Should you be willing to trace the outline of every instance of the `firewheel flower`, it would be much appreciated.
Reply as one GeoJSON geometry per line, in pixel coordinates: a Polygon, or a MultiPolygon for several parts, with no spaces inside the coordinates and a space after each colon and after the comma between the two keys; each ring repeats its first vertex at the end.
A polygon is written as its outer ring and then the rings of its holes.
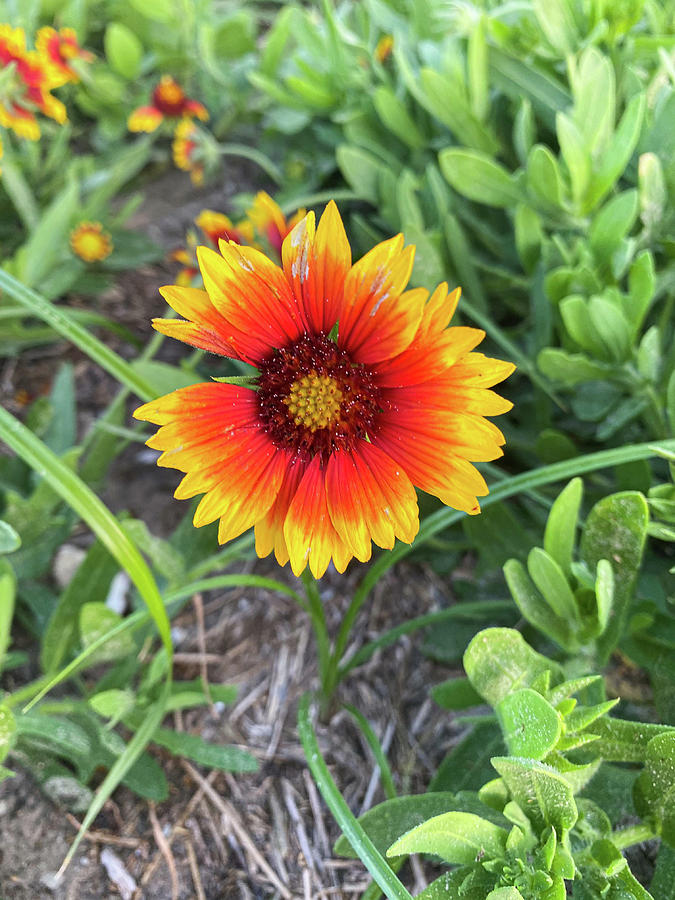
{"type": "Polygon", "coordinates": [[[180,121],[176,127],[172,144],[172,154],[174,163],[176,167],[189,173],[192,183],[196,186],[201,186],[204,181],[204,163],[202,159],[201,146],[202,142],[200,129],[196,127],[192,119],[186,118],[180,121]]]}
{"type": "Polygon", "coordinates": [[[420,527],[415,486],[470,514],[479,513],[478,497],[488,494],[487,484],[471,463],[498,458],[505,438],[485,417],[506,412],[512,404],[488,389],[510,374],[515,366],[474,352],[485,332],[469,327],[447,327],[459,300],[459,288],[449,294],[443,283],[430,296],[424,288],[405,290],[413,265],[414,247],[404,248],[402,234],[380,243],[352,266],[351,251],[336,205],[330,202],[317,228],[311,211],[283,241],[281,269],[254,248],[221,242],[220,253],[200,246],[198,254],[205,290],[169,286],[161,290],[165,299],[185,320],[155,319],[154,328],[196,347],[251,364],[258,370],[248,387],[220,382],[199,384],[180,389],[136,409],[135,417],[161,426],[147,445],[162,452],[157,464],[185,472],[174,496],[181,499],[203,494],[194,516],[195,527],[219,520],[218,537],[222,544],[254,526],[257,554],[263,558],[273,551],[280,565],[289,561],[295,575],[307,568],[319,578],[332,560],[341,573],[353,556],[364,562],[371,557],[372,543],[391,549],[396,538],[411,543],[420,527]]]}
{"type": "Polygon", "coordinates": [[[88,263],[98,262],[104,260],[112,253],[113,245],[109,233],[104,230],[102,224],[98,222],[81,222],[70,234],[70,245],[72,250],[79,258],[88,263]]]}
{"type": "Polygon", "coordinates": [[[72,65],[72,61],[78,59],[84,62],[92,62],[94,58],[93,54],[85,50],[79,45],[75,31],[71,28],[64,27],[58,30],[48,26],[39,29],[35,38],[35,43],[37,51],[47,68],[51,87],[58,87],[69,82],[78,82],[80,78],[78,73],[72,65]]]}
{"type": "Polygon", "coordinates": [[[34,111],[38,111],[62,124],[66,121],[66,110],[62,102],[50,94],[51,83],[47,69],[37,52],[26,50],[25,32],[20,28],[14,28],[6,24],[0,24],[0,71],[12,68],[9,79],[3,78],[2,90],[0,94],[0,126],[11,129],[19,136],[31,140],[37,140],[40,135],[40,127],[34,111]]]}
{"type": "Polygon", "coordinates": [[[261,237],[267,240],[270,246],[280,257],[283,241],[293,228],[306,214],[306,209],[300,209],[287,221],[279,205],[265,191],[259,191],[255,198],[253,204],[247,213],[249,219],[261,237]]]}
{"type": "Polygon", "coordinates": [[[208,209],[204,209],[195,220],[195,224],[199,227],[208,239],[217,248],[220,240],[232,241],[238,244],[252,244],[254,236],[253,226],[250,221],[244,220],[235,224],[224,214],[208,209]]]}
{"type": "Polygon", "coordinates": [[[201,103],[186,96],[181,86],[170,76],[164,75],[153,91],[151,104],[138,108],[131,113],[127,122],[130,132],[151,132],[157,129],[165,118],[176,120],[195,117],[203,121],[208,120],[209,116],[207,110],[201,103]]]}

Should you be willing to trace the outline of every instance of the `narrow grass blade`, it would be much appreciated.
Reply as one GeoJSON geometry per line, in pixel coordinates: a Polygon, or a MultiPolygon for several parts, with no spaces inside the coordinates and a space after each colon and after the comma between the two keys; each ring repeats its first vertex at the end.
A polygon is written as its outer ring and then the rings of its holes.
{"type": "Polygon", "coordinates": [[[0,290],[19,303],[28,311],[48,324],[59,334],[74,344],[94,361],[144,401],[153,400],[157,393],[150,383],[140,376],[134,370],[125,360],[90,333],[67,313],[24,285],[0,267],[0,290]]]}
{"type": "Polygon", "coordinates": [[[396,876],[387,862],[381,855],[352,813],[335,784],[321,753],[310,719],[311,694],[305,693],[300,701],[298,712],[298,730],[308,765],[326,803],[345,835],[376,882],[389,900],[412,900],[412,896],[396,876]]]}

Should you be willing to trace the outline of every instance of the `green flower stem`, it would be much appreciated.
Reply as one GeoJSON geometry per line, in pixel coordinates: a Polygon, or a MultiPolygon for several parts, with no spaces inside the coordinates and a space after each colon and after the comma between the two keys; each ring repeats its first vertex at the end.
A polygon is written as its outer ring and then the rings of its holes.
{"type": "Polygon", "coordinates": [[[412,900],[412,897],[375,846],[346,804],[335,783],[322,756],[310,719],[311,694],[305,693],[301,699],[298,710],[298,732],[310,770],[328,807],[354,850],[358,855],[376,882],[389,900],[412,900]]]}
{"type": "Polygon", "coordinates": [[[319,592],[317,582],[306,567],[301,576],[307,599],[307,610],[310,616],[317,644],[320,683],[324,704],[330,700],[331,695],[326,692],[328,674],[331,660],[330,643],[324,609],[319,592]]]}
{"type": "Polygon", "coordinates": [[[611,836],[612,843],[621,851],[629,847],[659,837],[647,823],[640,823],[613,832],[611,836]]]}
{"type": "MultiPolygon", "coordinates": [[[[490,494],[481,501],[483,508],[522,492],[600,469],[649,458],[657,454],[657,447],[675,451],[675,440],[667,440],[657,445],[653,442],[629,445],[593,453],[541,467],[534,470],[506,478],[494,487],[490,494]]],[[[391,552],[381,554],[367,572],[356,591],[346,612],[337,637],[331,659],[325,690],[328,697],[332,696],[340,677],[339,665],[348,643],[353,624],[370,591],[390,568],[427,540],[446,528],[460,521],[465,513],[445,507],[427,517],[421,524],[418,535],[412,544],[398,543],[391,552]]]]}
{"type": "Polygon", "coordinates": [[[282,185],[283,181],[283,174],[277,165],[267,156],[263,153],[244,144],[230,143],[219,145],[219,151],[222,156],[233,156],[247,159],[253,162],[257,165],[278,185],[282,185]]]}

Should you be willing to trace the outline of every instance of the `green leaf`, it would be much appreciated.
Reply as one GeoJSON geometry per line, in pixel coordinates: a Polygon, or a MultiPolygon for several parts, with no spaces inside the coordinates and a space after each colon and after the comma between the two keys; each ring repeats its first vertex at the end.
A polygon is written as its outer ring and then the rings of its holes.
{"type": "Polygon", "coordinates": [[[646,104],[646,94],[640,91],[629,102],[619,124],[606,149],[599,157],[582,212],[586,213],[593,209],[614,185],[625,169],[637,145],[641,130],[646,104]]]}
{"type": "Polygon", "coordinates": [[[588,732],[598,735],[599,739],[594,745],[594,750],[607,762],[643,763],[647,757],[647,747],[652,739],[661,735],[675,733],[675,729],[669,726],[637,722],[617,718],[601,717],[590,726],[588,732]]]}
{"type": "Polygon", "coordinates": [[[547,554],[555,560],[566,577],[571,576],[571,565],[573,557],[577,524],[583,493],[583,480],[577,477],[571,480],[568,484],[560,493],[552,505],[546,524],[544,538],[544,548],[547,554]]]}
{"type": "Polygon", "coordinates": [[[591,156],[595,157],[606,148],[614,127],[616,113],[614,69],[611,58],[592,45],[584,49],[576,65],[573,59],[568,61],[569,77],[574,96],[574,120],[583,137],[584,144],[591,156]]]}
{"type": "Polygon", "coordinates": [[[591,178],[591,157],[586,146],[583,136],[576,124],[570,117],[562,113],[558,113],[556,120],[556,129],[562,155],[569,173],[572,190],[572,197],[576,207],[580,207],[591,178]]]}
{"type": "Polygon", "coordinates": [[[466,709],[483,703],[483,699],[475,690],[467,678],[456,677],[434,686],[431,690],[432,699],[440,706],[445,709],[452,710],[466,709]]]}
{"type": "Polygon", "coordinates": [[[493,44],[490,48],[490,56],[489,60],[492,78],[496,86],[514,101],[519,102],[525,97],[529,99],[536,108],[539,115],[552,131],[556,111],[563,111],[571,105],[572,98],[563,85],[549,74],[549,72],[538,68],[530,58],[526,61],[509,54],[493,44]]]}
{"type": "Polygon", "coordinates": [[[10,524],[0,519],[0,554],[8,554],[13,552],[20,548],[21,544],[21,540],[20,536],[10,524]]]}
{"type": "Polygon", "coordinates": [[[240,772],[248,772],[257,771],[258,767],[257,760],[249,753],[236,747],[213,744],[195,735],[158,728],[152,736],[152,741],[166,748],[173,754],[187,757],[201,765],[225,771],[240,772]]]}
{"type": "Polygon", "coordinates": [[[520,756],[536,759],[542,759],[553,750],[561,735],[562,722],[559,714],[542,695],[529,688],[525,688],[508,695],[497,704],[496,711],[509,753],[514,756],[520,756]]]}
{"type": "Polygon", "coordinates": [[[668,381],[666,393],[666,408],[671,430],[671,433],[675,434],[675,369],[671,374],[668,381]]]}
{"type": "Polygon", "coordinates": [[[137,36],[130,28],[119,22],[112,22],[107,25],[104,36],[104,48],[106,57],[112,68],[126,79],[133,80],[139,76],[143,52],[143,47],[137,36]]]}
{"type": "Polygon", "coordinates": [[[450,864],[471,864],[478,858],[501,858],[505,852],[507,832],[506,830],[474,814],[462,812],[449,812],[430,819],[400,837],[387,851],[387,857],[392,857],[419,852],[436,854],[450,864]]]}
{"type": "Polygon", "coordinates": [[[659,851],[653,877],[650,887],[651,894],[661,900],[675,900],[675,851],[664,842],[659,851]]]}
{"type": "Polygon", "coordinates": [[[605,347],[604,356],[616,362],[623,362],[628,358],[631,352],[631,330],[619,304],[611,296],[592,296],[588,302],[588,314],[592,325],[605,347]]]}
{"type": "Polygon", "coordinates": [[[58,603],[51,616],[43,637],[40,660],[44,673],[53,674],[63,662],[75,642],[79,612],[84,603],[95,601],[104,603],[112,579],[119,568],[117,563],[100,541],[96,541],[91,547],[69,584],[60,596],[58,603]]]}
{"type": "Polygon", "coordinates": [[[212,41],[213,51],[217,59],[230,60],[238,59],[246,54],[255,51],[255,41],[256,21],[250,10],[242,8],[220,21],[214,31],[212,41]]]}
{"type": "Polygon", "coordinates": [[[16,590],[17,586],[14,571],[6,560],[0,559],[0,671],[2,671],[4,661],[11,639],[11,628],[14,611],[16,590]]]}
{"type": "Polygon", "coordinates": [[[638,206],[638,195],[636,190],[627,190],[611,198],[594,218],[589,231],[589,239],[591,248],[598,261],[605,264],[609,264],[611,255],[619,248],[621,240],[626,236],[633,226],[637,218],[638,206]]]}
{"type": "Polygon", "coordinates": [[[454,189],[471,200],[491,206],[509,208],[517,205],[524,198],[513,176],[504,168],[484,153],[460,148],[449,147],[439,152],[439,165],[444,176],[454,189]]]}
{"type": "Polygon", "coordinates": [[[460,740],[446,755],[441,762],[430,784],[431,791],[477,791],[493,774],[490,762],[491,757],[504,751],[504,746],[501,730],[491,717],[485,721],[478,721],[465,737],[460,740]]]}
{"type": "Polygon", "coordinates": [[[55,264],[60,254],[64,252],[68,245],[68,235],[80,201],[80,194],[78,182],[71,178],[64,189],[56,195],[49,206],[43,211],[39,223],[22,249],[21,262],[19,268],[20,280],[29,288],[39,283],[55,264]]]}
{"type": "Polygon", "coordinates": [[[518,631],[507,628],[487,628],[473,638],[464,655],[464,666],[470,681],[478,693],[494,706],[511,692],[530,686],[535,679],[547,671],[551,671],[561,681],[561,670],[556,663],[539,654],[530,647],[518,631]]]}
{"type": "MultiPolygon", "coordinates": [[[[359,817],[359,822],[377,849],[382,853],[396,840],[402,835],[431,818],[445,813],[450,809],[464,808],[470,795],[463,796],[452,792],[431,792],[423,794],[397,797],[376,805],[359,817]]],[[[343,834],[335,843],[334,849],[335,855],[356,858],[357,854],[343,834]]],[[[482,807],[476,799],[471,806],[474,812],[482,807]]],[[[489,815],[487,808],[485,812],[489,815]]]]}
{"type": "MultiPolygon", "coordinates": [[[[79,609],[79,626],[80,638],[82,645],[85,649],[99,640],[121,622],[121,617],[102,602],[85,602],[79,609]]],[[[136,646],[130,634],[123,633],[113,637],[102,647],[98,650],[92,660],[102,662],[121,659],[136,652],[136,646]]]]}
{"type": "Polygon", "coordinates": [[[562,569],[555,559],[544,550],[535,546],[529,553],[527,563],[530,576],[546,601],[558,617],[571,623],[578,623],[580,618],[576,600],[562,569]]]}
{"type": "Polygon", "coordinates": [[[654,153],[647,152],[640,155],[638,170],[640,205],[640,218],[647,229],[651,230],[658,226],[662,219],[668,200],[667,190],[662,166],[659,157],[654,153]]]}
{"type": "Polygon", "coordinates": [[[478,121],[485,121],[489,110],[488,48],[486,37],[486,17],[482,14],[476,21],[468,37],[467,52],[467,69],[469,96],[472,113],[478,121]]]}
{"type": "Polygon", "coordinates": [[[606,629],[610,619],[614,602],[614,589],[615,583],[613,570],[608,560],[602,559],[597,562],[595,589],[596,596],[598,624],[600,629],[599,633],[602,634],[606,629]]]}
{"type": "Polygon", "coordinates": [[[551,603],[548,597],[542,597],[531,580],[521,562],[515,559],[509,559],[503,566],[504,575],[511,594],[522,615],[540,631],[553,639],[562,646],[567,648],[570,644],[572,638],[569,621],[558,614],[554,604],[556,597],[551,603]]]}
{"type": "Polygon", "coordinates": [[[565,57],[572,53],[576,50],[579,39],[571,6],[566,0],[533,0],[532,7],[537,19],[540,28],[551,45],[561,57],[565,57]]]}
{"type": "Polygon", "coordinates": [[[101,691],[89,697],[88,703],[97,714],[104,718],[111,719],[113,724],[117,722],[130,712],[136,701],[136,696],[132,691],[120,689],[108,689],[110,690],[101,691]]]}
{"type": "Polygon", "coordinates": [[[133,7],[144,16],[154,21],[165,23],[176,21],[176,8],[173,0],[154,0],[150,5],[144,0],[127,0],[133,7]]]}
{"type": "Polygon", "coordinates": [[[613,614],[599,643],[600,650],[606,660],[614,648],[624,630],[628,615],[629,606],[640,567],[646,538],[649,515],[646,499],[641,493],[628,491],[611,495],[599,501],[592,509],[586,521],[580,544],[580,555],[590,570],[594,571],[600,559],[607,559],[611,564],[615,581],[613,614]]]}
{"type": "Polygon", "coordinates": [[[538,144],[532,148],[528,157],[526,169],[527,177],[526,183],[528,192],[535,202],[545,209],[558,210],[563,206],[565,189],[557,160],[548,147],[538,144]]]}
{"type": "Polygon", "coordinates": [[[485,154],[495,153],[498,148],[498,143],[489,129],[474,116],[465,98],[464,91],[460,90],[456,80],[431,68],[425,67],[419,72],[419,83],[414,93],[417,100],[435,117],[449,128],[455,138],[467,146],[485,154]],[[448,94],[453,96],[453,103],[447,103],[448,94]]]}
{"type": "Polygon", "coordinates": [[[361,148],[341,143],[336,149],[336,158],[338,166],[344,178],[357,195],[375,205],[378,201],[378,186],[379,172],[383,165],[376,157],[361,148]]]}
{"type": "Polygon", "coordinates": [[[508,886],[506,887],[498,888],[488,894],[485,900],[525,900],[525,899],[518,889],[512,886],[508,886]]]}
{"type": "Polygon", "coordinates": [[[539,260],[544,237],[540,216],[528,205],[522,203],[517,206],[514,220],[515,238],[518,255],[525,270],[530,274],[539,260]]]}
{"type": "Polygon", "coordinates": [[[11,709],[6,705],[0,703],[0,762],[4,761],[12,748],[15,739],[16,731],[16,721],[11,709]]]}
{"type": "Polygon", "coordinates": [[[383,124],[400,140],[413,149],[419,149],[425,146],[427,141],[410,115],[404,102],[388,87],[381,85],[375,89],[372,98],[374,108],[383,124]]]}
{"type": "Polygon", "coordinates": [[[584,382],[602,378],[611,372],[612,367],[604,363],[590,359],[582,354],[574,354],[558,348],[544,348],[537,357],[537,365],[541,372],[552,380],[560,382],[566,386],[571,387],[584,382]]]}
{"type": "Polygon", "coordinates": [[[642,817],[650,816],[660,837],[672,847],[675,847],[675,730],[652,738],[647,745],[644,771],[636,781],[634,795],[638,812],[642,817]]]}
{"type": "Polygon", "coordinates": [[[527,812],[528,817],[538,829],[548,826],[554,826],[559,837],[573,826],[577,819],[577,810],[572,789],[564,777],[555,769],[538,761],[511,757],[499,757],[492,760],[493,766],[505,781],[513,799],[527,812]]]}
{"type": "Polygon", "coordinates": [[[591,315],[589,302],[582,295],[572,294],[560,302],[559,308],[566,331],[578,346],[602,360],[612,359],[613,355],[603,339],[602,323],[597,323],[591,315]]]}

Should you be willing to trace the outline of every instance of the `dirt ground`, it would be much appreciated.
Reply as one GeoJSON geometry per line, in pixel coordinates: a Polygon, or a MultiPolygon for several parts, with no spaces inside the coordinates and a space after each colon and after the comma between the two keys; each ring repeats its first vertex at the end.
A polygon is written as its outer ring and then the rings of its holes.
{"type": "MultiPolygon", "coordinates": [[[[60,882],[54,877],[76,833],[77,819],[47,801],[29,775],[21,771],[0,785],[0,900],[99,900],[116,897],[156,900],[199,898],[358,898],[369,882],[363,866],[333,857],[331,847],[339,832],[312,782],[295,729],[298,697],[318,683],[313,638],[306,614],[288,598],[249,588],[204,596],[202,628],[195,604],[174,621],[177,678],[195,678],[206,670],[209,682],[239,685],[235,705],[176,714],[171,726],[219,742],[239,744],[259,759],[259,772],[238,776],[196,769],[156,747],[151,750],[165,768],[170,784],[170,799],[154,807],[123,788],[109,801],[60,882]]],[[[364,712],[387,750],[401,793],[423,791],[440,760],[457,737],[458,729],[428,698],[428,686],[448,676],[419,654],[420,638],[403,640],[354,673],[342,688],[343,698],[364,712]]],[[[79,427],[84,432],[112,397],[115,383],[73,348],[59,342],[6,362],[0,376],[0,399],[12,412],[22,412],[16,397],[19,386],[33,396],[48,392],[57,365],[66,358],[75,364],[79,427]]],[[[182,244],[186,229],[204,206],[229,212],[228,197],[252,183],[252,172],[244,167],[229,171],[226,187],[196,192],[182,173],[169,172],[151,185],[133,224],[169,250],[182,244]]],[[[158,469],[133,444],[113,466],[103,499],[113,507],[144,517],[155,533],[168,534],[185,510],[171,498],[178,474],[158,469]]],[[[393,625],[447,603],[449,588],[429,570],[403,565],[382,580],[363,610],[355,633],[363,643],[393,625]]],[[[337,782],[351,808],[358,814],[384,798],[371,752],[348,714],[343,711],[319,729],[320,744],[337,782]]],[[[156,287],[172,281],[177,267],[163,263],[127,274],[96,302],[101,312],[147,340],[150,319],[165,309],[156,287]]],[[[355,564],[345,578],[328,576],[321,584],[333,632],[365,567],[355,564]]],[[[279,577],[279,571],[268,561],[256,561],[253,571],[279,577]]],[[[181,346],[167,340],[161,358],[176,359],[181,346]]],[[[425,883],[420,867],[410,874],[410,884],[420,889],[425,883]]],[[[130,349],[107,334],[104,338],[123,354],[130,349]]]]}

